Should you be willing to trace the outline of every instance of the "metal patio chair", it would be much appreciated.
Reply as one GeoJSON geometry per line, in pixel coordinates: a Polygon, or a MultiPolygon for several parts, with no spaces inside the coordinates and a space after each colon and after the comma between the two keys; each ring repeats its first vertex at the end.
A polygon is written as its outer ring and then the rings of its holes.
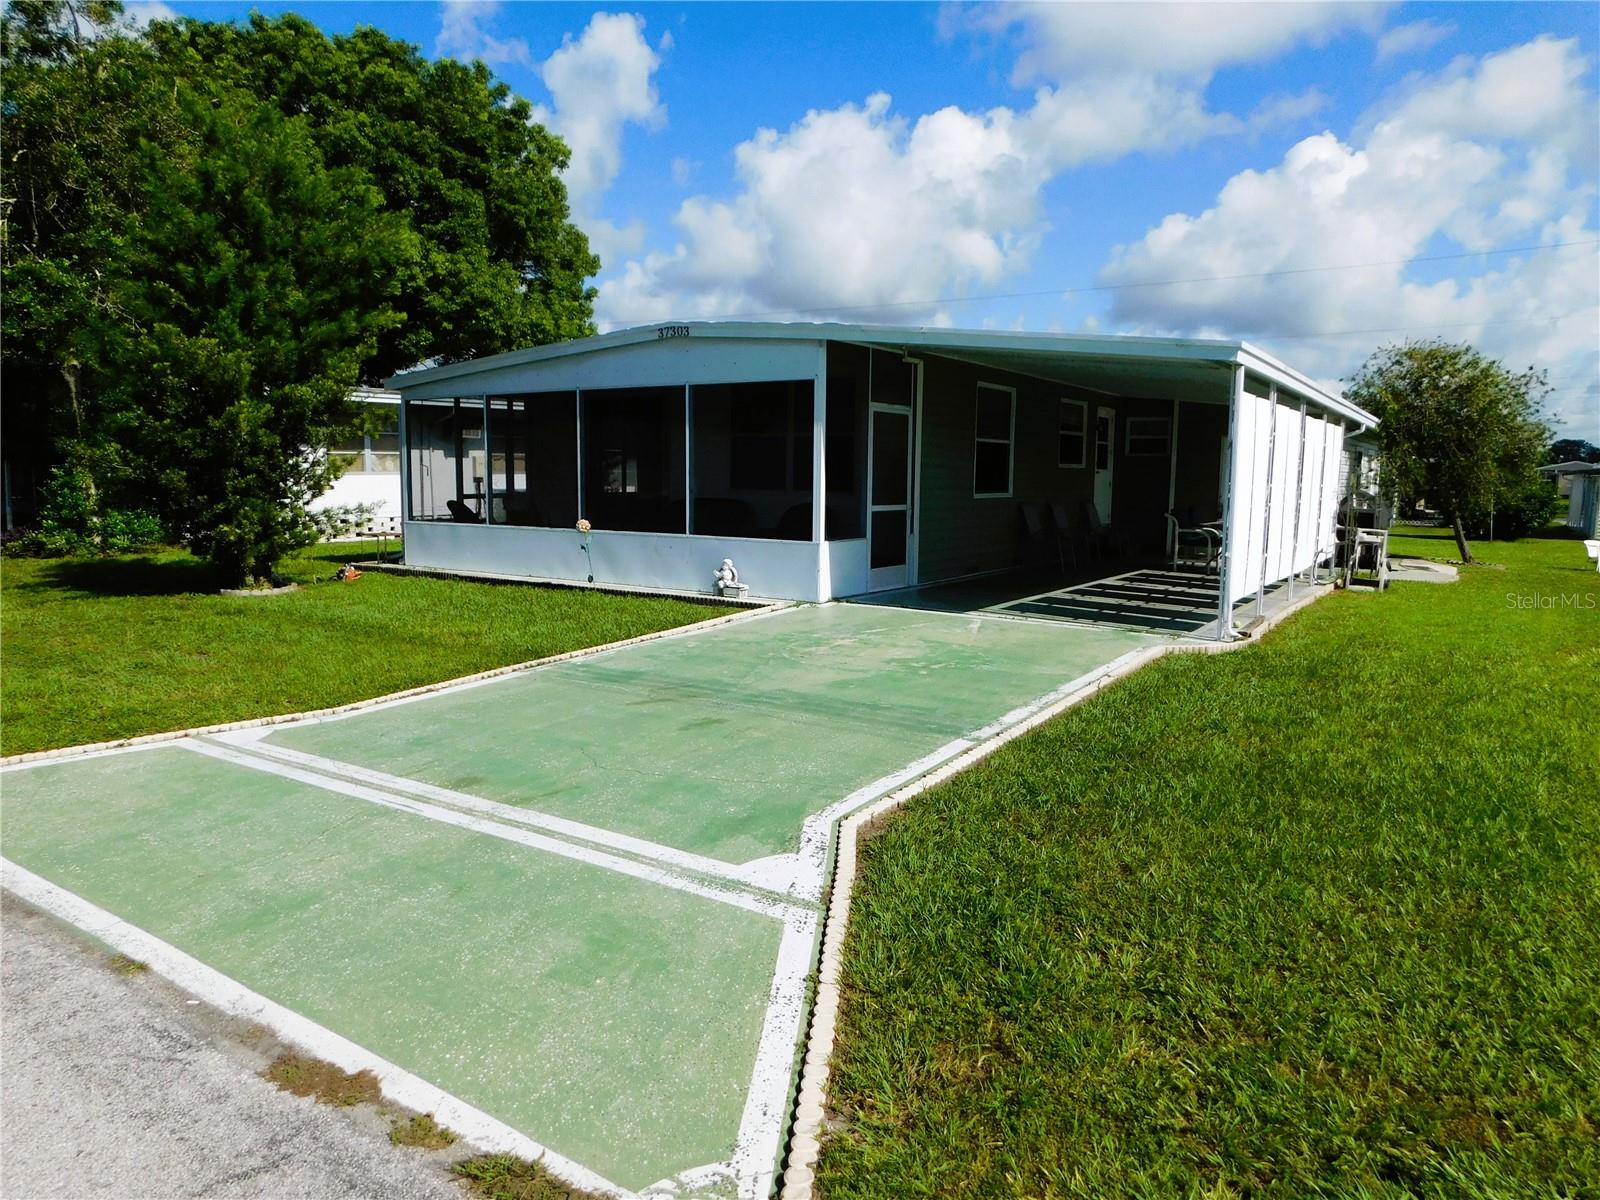
{"type": "Polygon", "coordinates": [[[1199,563],[1204,571],[1209,572],[1215,568],[1220,558],[1222,546],[1221,529],[1202,523],[1195,523],[1192,519],[1186,524],[1172,511],[1165,513],[1172,550],[1171,563],[1173,571],[1179,570],[1180,562],[1199,563]]]}

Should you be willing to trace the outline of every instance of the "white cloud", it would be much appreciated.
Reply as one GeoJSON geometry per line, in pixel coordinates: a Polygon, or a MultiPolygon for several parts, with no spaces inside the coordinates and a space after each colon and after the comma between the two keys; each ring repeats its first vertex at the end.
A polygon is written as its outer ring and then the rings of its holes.
{"type": "Polygon", "coordinates": [[[891,112],[889,96],[879,93],[858,106],[811,112],[784,133],[765,128],[734,151],[740,191],[730,202],[695,196],[682,203],[674,220],[681,239],[674,250],[628,263],[620,277],[601,283],[601,311],[607,322],[628,323],[663,317],[890,305],[901,319],[927,321],[937,317],[937,304],[920,304],[948,289],[991,284],[1024,264],[1040,236],[1039,192],[1055,165],[1029,143],[1038,131],[1005,108],[974,116],[951,106],[912,122],[891,112]]]}
{"type": "Polygon", "coordinates": [[[1379,38],[1376,45],[1375,58],[1380,63],[1397,56],[1425,51],[1456,33],[1456,27],[1453,23],[1419,20],[1386,30],[1379,38]]]}
{"type": "Polygon", "coordinates": [[[171,21],[179,19],[180,15],[168,5],[160,0],[133,0],[125,5],[119,23],[124,27],[140,32],[155,21],[171,21]]]}
{"type": "Polygon", "coordinates": [[[577,40],[570,36],[538,69],[552,97],[552,107],[537,109],[535,117],[563,137],[573,154],[564,178],[574,213],[587,228],[599,201],[621,170],[623,129],[629,122],[657,129],[666,121],[666,110],[660,103],[653,77],[662,59],[643,37],[644,19],[633,14],[597,12],[577,40]]]}
{"type": "Polygon", "coordinates": [[[1282,342],[1286,356],[1316,375],[1341,375],[1384,340],[1432,334],[1472,342],[1518,367],[1533,363],[1593,376],[1600,314],[1600,277],[1594,245],[1487,258],[1425,273],[1408,268],[1406,260],[1433,254],[1596,239],[1593,174],[1566,149],[1600,139],[1594,94],[1581,84],[1586,65],[1575,43],[1542,39],[1414,81],[1386,112],[1369,115],[1370,129],[1348,144],[1329,132],[1301,140],[1270,170],[1241,172],[1225,183],[1212,207],[1197,216],[1172,213],[1134,244],[1116,249],[1101,277],[1109,285],[1155,285],[1167,280],[1210,279],[1178,286],[1132,286],[1113,294],[1113,319],[1143,331],[1220,332],[1282,342]],[[1303,272],[1308,265],[1381,264],[1356,270],[1303,272]],[[1226,278],[1276,271],[1289,273],[1257,278],[1226,278]]]}
{"type": "Polygon", "coordinates": [[[1018,85],[1044,80],[1034,96],[1033,118],[1062,166],[1142,150],[1170,148],[1207,137],[1233,134],[1305,118],[1325,103],[1317,89],[1271,99],[1248,119],[1208,109],[1206,91],[1214,72],[1229,65],[1273,59],[1303,44],[1319,45],[1352,29],[1373,31],[1381,20],[1382,4],[1320,2],[1279,4],[998,4],[948,7],[940,17],[945,33],[987,35],[1014,42],[1019,48],[1011,79],[1018,85]]]}
{"type": "Polygon", "coordinates": [[[499,0],[445,0],[441,6],[441,25],[434,48],[437,54],[465,60],[480,59],[491,67],[511,64],[532,65],[532,56],[526,40],[521,38],[499,39],[488,31],[501,7],[499,0]]]}
{"type": "Polygon", "coordinates": [[[1261,4],[1088,3],[972,5],[946,11],[943,24],[947,33],[968,30],[1014,37],[1022,47],[1012,75],[1018,84],[1041,78],[1055,80],[1126,72],[1204,80],[1221,67],[1274,58],[1301,44],[1320,45],[1351,29],[1373,32],[1381,22],[1384,4],[1324,0],[1320,2],[1261,4]]]}
{"type": "Polygon", "coordinates": [[[1537,139],[1559,143],[1569,151],[1594,155],[1594,96],[1580,86],[1589,65],[1574,41],[1542,36],[1531,42],[1475,60],[1464,55],[1437,77],[1414,77],[1397,102],[1386,102],[1392,113],[1389,120],[1462,138],[1537,139]]]}
{"type": "Polygon", "coordinates": [[[1280,93],[1264,97],[1251,112],[1248,122],[1251,129],[1263,130],[1307,120],[1324,110],[1329,105],[1329,99],[1318,87],[1312,86],[1299,93],[1280,93]]]}
{"type": "Polygon", "coordinates": [[[1229,64],[1269,58],[1301,44],[1318,43],[1351,28],[1376,28],[1378,6],[1335,3],[1256,6],[979,6],[943,10],[946,32],[1003,38],[1021,44],[1014,80],[1037,84],[1027,105],[970,112],[951,106],[913,119],[893,113],[887,95],[808,114],[785,131],[762,129],[734,151],[738,191],[731,199],[691,196],[673,218],[680,239],[672,250],[637,258],[600,285],[599,315],[607,325],[752,312],[827,313],[929,322],[941,314],[935,297],[987,288],[1025,267],[1045,232],[1040,194],[1049,181],[1072,166],[1305,120],[1326,103],[1317,89],[1269,98],[1247,117],[1210,110],[1204,93],[1212,71],[1229,64]]]}

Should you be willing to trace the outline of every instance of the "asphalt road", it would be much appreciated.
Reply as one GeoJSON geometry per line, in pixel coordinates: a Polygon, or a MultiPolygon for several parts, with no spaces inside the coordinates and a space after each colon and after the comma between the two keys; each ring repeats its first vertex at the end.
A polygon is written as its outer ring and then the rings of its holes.
{"type": "Polygon", "coordinates": [[[114,1197],[118,1200],[166,1200],[179,1197],[255,1197],[273,1200],[342,1200],[346,1198],[460,1200],[467,1194],[446,1172],[451,1155],[397,1148],[388,1143],[389,1116],[368,1105],[339,1111],[281,1091],[257,1074],[282,1048],[263,1031],[199,1005],[149,972],[123,976],[111,967],[108,953],[8,896],[0,907],[0,1196],[8,1200],[114,1197]]]}

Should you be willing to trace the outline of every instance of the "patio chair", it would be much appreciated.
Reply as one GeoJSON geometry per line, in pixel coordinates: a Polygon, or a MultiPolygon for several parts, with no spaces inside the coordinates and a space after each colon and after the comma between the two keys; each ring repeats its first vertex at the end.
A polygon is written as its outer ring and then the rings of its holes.
{"type": "Polygon", "coordinates": [[[1054,531],[1047,526],[1043,507],[1035,504],[1024,503],[1019,506],[1027,546],[1031,552],[1028,557],[1031,562],[1036,556],[1045,557],[1054,556],[1064,569],[1064,561],[1058,540],[1053,535],[1054,531]]]}
{"type": "Polygon", "coordinates": [[[456,523],[470,523],[474,524],[483,523],[483,519],[461,500],[452,498],[446,501],[447,509],[456,523]]]}
{"type": "Polygon", "coordinates": [[[1102,520],[1093,501],[1087,500],[1082,502],[1086,539],[1091,557],[1107,555],[1113,558],[1120,557],[1119,543],[1112,526],[1102,520]]]}
{"type": "Polygon", "coordinates": [[[1078,543],[1080,539],[1071,522],[1067,505],[1059,501],[1049,504],[1049,511],[1056,538],[1058,556],[1065,570],[1066,560],[1070,557],[1072,569],[1077,570],[1079,565],[1078,543]]]}
{"type": "Polygon", "coordinates": [[[1165,515],[1171,549],[1171,566],[1174,571],[1178,570],[1180,562],[1199,563],[1207,573],[1217,565],[1221,552],[1222,540],[1220,530],[1194,521],[1191,513],[1186,521],[1170,510],[1165,515]]]}

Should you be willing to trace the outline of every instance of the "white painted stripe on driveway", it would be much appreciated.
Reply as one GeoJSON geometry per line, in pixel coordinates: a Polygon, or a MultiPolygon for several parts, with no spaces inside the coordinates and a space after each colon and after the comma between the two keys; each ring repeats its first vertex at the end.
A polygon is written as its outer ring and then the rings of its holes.
{"type": "Polygon", "coordinates": [[[418,797],[438,804],[482,814],[496,820],[536,828],[656,862],[685,871],[727,880],[745,887],[756,887],[781,895],[787,891],[793,878],[792,856],[776,856],[743,865],[737,865],[566,818],[524,808],[337,760],[268,743],[261,739],[279,730],[265,727],[208,739],[289,765],[340,777],[393,793],[418,797]]]}
{"type": "Polygon", "coordinates": [[[406,813],[505,840],[782,921],[808,911],[743,891],[716,887],[645,864],[517,828],[289,766],[268,761],[225,746],[192,738],[174,744],[202,755],[406,813]]]}

